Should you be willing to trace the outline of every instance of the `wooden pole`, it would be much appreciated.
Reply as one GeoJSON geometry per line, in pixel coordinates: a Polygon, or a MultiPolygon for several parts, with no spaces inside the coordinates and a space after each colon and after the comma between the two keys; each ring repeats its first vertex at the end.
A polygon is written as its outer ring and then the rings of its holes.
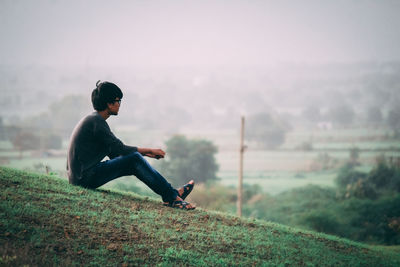
{"type": "Polygon", "coordinates": [[[239,170],[239,179],[238,190],[237,209],[237,214],[240,218],[242,215],[242,201],[243,181],[243,157],[245,148],[244,143],[244,129],[245,119],[243,115],[241,118],[241,123],[240,142],[240,151],[239,170]]]}

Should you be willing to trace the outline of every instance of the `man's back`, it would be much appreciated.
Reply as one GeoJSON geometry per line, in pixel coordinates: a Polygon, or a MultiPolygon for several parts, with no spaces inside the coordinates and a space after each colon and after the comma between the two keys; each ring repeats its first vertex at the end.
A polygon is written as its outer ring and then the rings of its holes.
{"type": "Polygon", "coordinates": [[[97,112],[93,112],[92,114],[88,115],[81,120],[74,129],[71,136],[68,154],[67,164],[69,181],[73,184],[79,184],[79,180],[82,179],[83,172],[101,161],[107,154],[107,152],[96,136],[100,128],[108,127],[108,124],[104,120],[97,112]]]}

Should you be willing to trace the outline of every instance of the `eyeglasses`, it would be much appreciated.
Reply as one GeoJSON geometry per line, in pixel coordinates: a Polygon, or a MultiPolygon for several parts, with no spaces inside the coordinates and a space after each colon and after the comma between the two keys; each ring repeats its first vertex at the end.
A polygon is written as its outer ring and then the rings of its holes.
{"type": "Polygon", "coordinates": [[[116,102],[118,102],[118,104],[121,104],[121,99],[117,100],[114,100],[114,104],[116,102]]]}

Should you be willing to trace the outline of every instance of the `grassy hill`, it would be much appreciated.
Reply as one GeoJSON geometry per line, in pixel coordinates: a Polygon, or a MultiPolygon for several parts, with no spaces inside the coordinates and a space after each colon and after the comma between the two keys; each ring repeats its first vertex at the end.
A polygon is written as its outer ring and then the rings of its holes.
{"type": "Polygon", "coordinates": [[[122,192],[98,190],[88,190],[69,185],[66,181],[56,177],[39,175],[0,167],[0,265],[5,266],[56,266],[72,266],[76,265],[93,266],[265,266],[400,266],[400,256],[398,251],[381,247],[373,247],[326,235],[298,230],[281,225],[241,218],[199,209],[190,212],[163,207],[160,201],[122,192]]]}

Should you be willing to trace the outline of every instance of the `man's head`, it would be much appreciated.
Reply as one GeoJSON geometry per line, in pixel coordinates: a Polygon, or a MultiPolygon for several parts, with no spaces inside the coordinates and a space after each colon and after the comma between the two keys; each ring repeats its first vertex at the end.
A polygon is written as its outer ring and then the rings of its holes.
{"type": "Polygon", "coordinates": [[[121,89],[116,85],[112,83],[108,82],[102,82],[98,81],[96,84],[96,88],[92,91],[92,95],[91,97],[93,108],[98,111],[103,111],[107,109],[109,110],[110,115],[117,115],[118,113],[120,102],[123,96],[121,89]]]}

